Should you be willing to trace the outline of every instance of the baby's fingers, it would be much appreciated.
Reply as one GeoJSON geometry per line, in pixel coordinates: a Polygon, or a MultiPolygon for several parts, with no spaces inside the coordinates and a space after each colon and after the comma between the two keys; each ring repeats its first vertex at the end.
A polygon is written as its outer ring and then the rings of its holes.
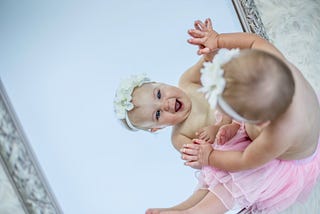
{"type": "Polygon", "coordinates": [[[209,54],[211,53],[211,50],[210,49],[206,47],[206,48],[199,49],[197,53],[198,55],[209,54]]]}
{"type": "Polygon", "coordinates": [[[196,156],[194,155],[198,155],[198,149],[183,148],[179,150],[181,151],[180,152],[184,154],[191,155],[196,156]]]}
{"type": "Polygon", "coordinates": [[[181,159],[186,161],[187,162],[195,161],[198,160],[198,157],[193,155],[186,154],[182,154],[181,157],[181,159]]]}
{"type": "Polygon", "coordinates": [[[190,145],[191,147],[189,148],[200,149],[200,144],[204,144],[207,142],[203,139],[194,139],[192,140],[193,144],[187,144],[185,145],[190,145]]]}
{"type": "Polygon", "coordinates": [[[195,169],[201,169],[201,164],[200,166],[199,162],[195,162],[197,161],[193,162],[185,162],[184,165],[189,166],[195,169]]]}
{"type": "Polygon", "coordinates": [[[205,33],[199,30],[191,29],[189,31],[188,29],[188,34],[194,38],[201,38],[205,36],[205,33]]]}
{"type": "Polygon", "coordinates": [[[199,20],[198,20],[196,21],[195,21],[194,25],[195,29],[202,31],[206,30],[206,26],[205,23],[199,20]]]}
{"type": "Polygon", "coordinates": [[[203,45],[205,41],[205,39],[203,38],[191,38],[187,40],[188,42],[189,43],[195,45],[203,45]]]}
{"type": "Polygon", "coordinates": [[[205,20],[205,24],[206,28],[209,28],[207,29],[212,30],[213,29],[212,24],[212,22],[210,18],[208,18],[205,20]]]}

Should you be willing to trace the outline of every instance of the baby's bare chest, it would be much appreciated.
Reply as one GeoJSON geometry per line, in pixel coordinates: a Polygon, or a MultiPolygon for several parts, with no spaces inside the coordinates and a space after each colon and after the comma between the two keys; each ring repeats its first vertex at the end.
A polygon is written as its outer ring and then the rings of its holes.
{"type": "Polygon", "coordinates": [[[183,132],[191,138],[195,138],[195,133],[199,131],[202,128],[213,124],[216,122],[214,114],[214,110],[210,108],[210,107],[206,100],[198,99],[197,100],[193,100],[191,113],[190,114],[188,118],[184,123],[183,127],[183,132]]]}

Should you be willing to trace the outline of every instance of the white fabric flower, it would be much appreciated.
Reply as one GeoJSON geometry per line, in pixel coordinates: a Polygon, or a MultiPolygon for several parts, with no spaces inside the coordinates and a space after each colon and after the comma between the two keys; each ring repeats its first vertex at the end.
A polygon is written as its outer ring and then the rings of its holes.
{"type": "Polygon", "coordinates": [[[222,69],[222,65],[223,65],[229,61],[234,57],[239,55],[239,49],[230,49],[232,50],[224,49],[220,49],[216,55],[215,56],[212,62],[207,62],[203,64],[204,66],[201,70],[201,77],[200,79],[203,87],[198,90],[202,92],[203,92],[211,107],[211,108],[215,108],[217,104],[218,100],[218,97],[224,90],[226,82],[223,75],[224,75],[224,70],[222,69]]]}
{"type": "Polygon", "coordinates": [[[139,87],[143,84],[151,81],[147,78],[145,74],[141,74],[139,75],[133,75],[130,77],[126,79],[122,80],[116,92],[116,94],[114,100],[114,107],[115,113],[118,119],[126,119],[127,110],[128,111],[133,110],[134,106],[131,101],[132,99],[132,93],[135,87],[139,87]]]}

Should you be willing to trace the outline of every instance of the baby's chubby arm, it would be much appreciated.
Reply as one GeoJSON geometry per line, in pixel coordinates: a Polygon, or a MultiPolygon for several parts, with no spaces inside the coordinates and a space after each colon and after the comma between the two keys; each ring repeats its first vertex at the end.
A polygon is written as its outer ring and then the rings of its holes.
{"type": "Polygon", "coordinates": [[[213,52],[203,54],[203,55],[197,63],[185,71],[181,76],[179,82],[179,86],[182,88],[187,88],[191,85],[190,84],[196,85],[197,87],[201,86],[201,81],[200,79],[201,75],[200,71],[203,66],[204,61],[205,62],[212,61],[214,54],[216,54],[217,53],[213,51],[213,52]]]}
{"type": "Polygon", "coordinates": [[[270,135],[264,133],[260,133],[262,134],[249,144],[243,152],[237,151],[213,151],[209,158],[209,163],[217,168],[222,169],[229,171],[237,171],[246,170],[259,167],[271,161],[280,157],[289,148],[289,144],[285,144],[278,139],[274,138],[270,135]]]}
{"type": "Polygon", "coordinates": [[[284,60],[285,59],[281,52],[274,46],[266,40],[255,34],[242,32],[234,33],[224,33],[218,34],[212,27],[211,19],[207,18],[204,22],[197,20],[194,24],[195,28],[188,30],[189,35],[193,38],[188,39],[188,43],[199,46],[198,55],[207,54],[221,48],[225,48],[232,49],[230,48],[251,49],[258,49],[266,51],[275,55],[280,58],[284,60]]]}
{"type": "Polygon", "coordinates": [[[192,143],[192,139],[191,139],[188,137],[180,133],[177,133],[173,132],[171,138],[172,144],[176,150],[180,152],[180,150],[183,146],[184,144],[188,144],[192,143]]]}
{"type": "Polygon", "coordinates": [[[183,150],[189,154],[185,154],[181,157],[186,161],[185,165],[195,168],[196,167],[200,167],[208,165],[216,167],[216,168],[232,172],[237,171],[246,170],[258,167],[272,160],[277,158],[287,150],[289,146],[288,144],[279,143],[276,139],[271,139],[273,138],[266,134],[260,134],[262,135],[255,139],[252,143],[248,145],[244,151],[222,151],[214,150],[209,147],[204,143],[193,144],[189,144],[184,146],[187,150],[183,150]]]}

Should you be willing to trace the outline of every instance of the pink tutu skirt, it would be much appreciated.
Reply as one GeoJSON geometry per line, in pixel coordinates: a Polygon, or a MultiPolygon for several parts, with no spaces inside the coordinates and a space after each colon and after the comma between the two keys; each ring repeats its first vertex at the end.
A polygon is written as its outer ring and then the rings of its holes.
{"type": "MultiPolygon", "coordinates": [[[[228,209],[243,208],[247,208],[252,213],[277,213],[287,208],[297,201],[304,201],[315,184],[320,173],[320,146],[318,146],[316,152],[310,157],[301,161],[290,161],[274,160],[258,168],[242,171],[232,173],[207,166],[203,168],[197,176],[199,180],[198,188],[207,189],[216,195],[228,209]]],[[[235,137],[223,145],[214,145],[214,149],[219,150],[232,150],[243,151],[247,146],[251,142],[247,136],[243,127],[241,127],[235,137]]]]}

